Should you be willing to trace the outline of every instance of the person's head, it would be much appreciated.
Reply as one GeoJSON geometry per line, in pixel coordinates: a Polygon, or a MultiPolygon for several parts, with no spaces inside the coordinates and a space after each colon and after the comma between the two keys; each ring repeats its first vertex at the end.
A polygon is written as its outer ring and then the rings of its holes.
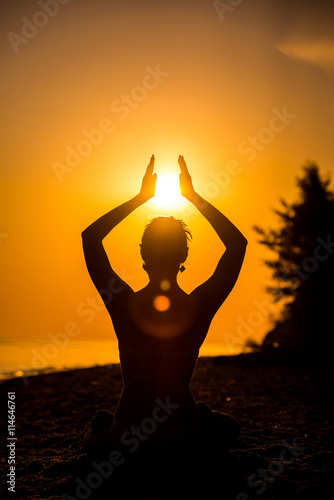
{"type": "Polygon", "coordinates": [[[145,228],[142,238],[141,246],[141,253],[144,263],[144,268],[149,275],[153,272],[159,270],[164,269],[168,272],[174,271],[177,273],[181,264],[185,263],[188,253],[188,242],[192,236],[190,231],[182,220],[174,218],[173,216],[160,216],[154,218],[145,228]]]}

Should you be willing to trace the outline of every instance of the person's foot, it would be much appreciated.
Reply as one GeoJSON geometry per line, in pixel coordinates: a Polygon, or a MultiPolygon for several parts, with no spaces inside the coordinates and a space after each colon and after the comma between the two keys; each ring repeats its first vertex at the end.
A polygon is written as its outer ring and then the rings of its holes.
{"type": "Polygon", "coordinates": [[[231,415],[218,411],[210,409],[208,405],[201,401],[196,403],[199,418],[203,424],[206,433],[209,433],[214,439],[222,438],[226,444],[235,442],[239,437],[241,429],[239,422],[231,415]]]}
{"type": "Polygon", "coordinates": [[[232,443],[238,439],[241,431],[241,427],[238,421],[232,416],[228,414],[217,411],[218,412],[214,411],[216,419],[216,424],[215,424],[217,431],[223,433],[227,439],[228,442],[232,443]]]}
{"type": "Polygon", "coordinates": [[[214,413],[207,404],[201,401],[198,401],[196,404],[198,414],[201,419],[206,418],[204,419],[210,418],[210,419],[214,418],[214,413]]]}
{"type": "Polygon", "coordinates": [[[93,433],[96,433],[101,431],[102,430],[110,427],[112,423],[114,418],[114,414],[106,410],[98,410],[95,415],[91,422],[91,429],[93,433]]]}

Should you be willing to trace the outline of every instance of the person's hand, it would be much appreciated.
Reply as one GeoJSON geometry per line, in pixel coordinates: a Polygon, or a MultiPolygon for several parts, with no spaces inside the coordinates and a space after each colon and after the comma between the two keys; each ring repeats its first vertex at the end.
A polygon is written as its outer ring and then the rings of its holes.
{"type": "Polygon", "coordinates": [[[153,173],[155,160],[154,155],[152,155],[150,162],[147,168],[144,176],[142,182],[140,193],[140,195],[144,202],[148,201],[151,198],[155,196],[156,186],[157,174],[153,173]]]}
{"type": "Polygon", "coordinates": [[[192,179],[190,175],[185,161],[183,157],[184,156],[179,155],[178,161],[180,168],[181,172],[179,176],[180,182],[180,191],[182,196],[183,196],[190,201],[192,200],[195,194],[196,194],[192,183],[192,179]]]}

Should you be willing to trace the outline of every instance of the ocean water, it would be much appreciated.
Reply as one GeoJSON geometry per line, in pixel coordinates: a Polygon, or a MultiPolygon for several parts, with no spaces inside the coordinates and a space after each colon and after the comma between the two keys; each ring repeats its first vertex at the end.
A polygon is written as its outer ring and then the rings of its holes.
{"type": "Polygon", "coordinates": [[[0,371],[0,380],[17,377],[21,377],[38,374],[93,366],[98,365],[106,365],[112,363],[119,363],[118,345],[116,340],[106,341],[83,341],[75,339],[63,344],[56,345],[50,341],[38,340],[34,342],[28,341],[0,341],[1,352],[0,371]]]}
{"type": "MultiPolygon", "coordinates": [[[[25,377],[42,373],[47,373],[94,366],[119,363],[119,353],[117,340],[108,340],[86,341],[73,339],[65,344],[60,343],[57,345],[52,341],[38,340],[33,342],[29,341],[20,341],[0,340],[1,355],[0,366],[0,380],[19,377],[25,377]]],[[[238,354],[238,352],[227,352],[222,344],[204,343],[200,351],[200,356],[214,356],[230,354],[238,354]]]]}

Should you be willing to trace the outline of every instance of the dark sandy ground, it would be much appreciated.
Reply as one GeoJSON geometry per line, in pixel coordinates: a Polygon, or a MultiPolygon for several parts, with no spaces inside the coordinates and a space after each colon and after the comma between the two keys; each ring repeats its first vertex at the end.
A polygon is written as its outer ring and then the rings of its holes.
{"type": "Polygon", "coordinates": [[[240,441],[228,451],[216,442],[213,447],[197,450],[189,456],[175,451],[163,457],[156,455],[151,458],[141,454],[140,448],[121,466],[115,466],[109,480],[90,475],[94,469],[91,460],[84,453],[81,441],[85,430],[96,410],[102,408],[115,409],[121,388],[121,380],[119,364],[30,377],[26,386],[21,379],[7,381],[1,384],[2,450],[3,466],[1,490],[1,498],[53,499],[59,498],[124,499],[234,499],[238,500],[283,499],[321,499],[333,498],[334,458],[332,449],[333,385],[332,369],[327,366],[317,366],[260,360],[251,356],[232,358],[199,358],[193,379],[192,388],[195,398],[206,402],[211,408],[230,413],[240,421],[242,428],[240,441]],[[6,441],[7,435],[7,391],[16,391],[16,493],[8,492],[4,477],[8,472],[6,441]],[[91,478],[91,488],[78,490],[78,477],[85,483],[91,478]],[[102,483],[100,488],[93,487],[94,480],[102,483]]]}

